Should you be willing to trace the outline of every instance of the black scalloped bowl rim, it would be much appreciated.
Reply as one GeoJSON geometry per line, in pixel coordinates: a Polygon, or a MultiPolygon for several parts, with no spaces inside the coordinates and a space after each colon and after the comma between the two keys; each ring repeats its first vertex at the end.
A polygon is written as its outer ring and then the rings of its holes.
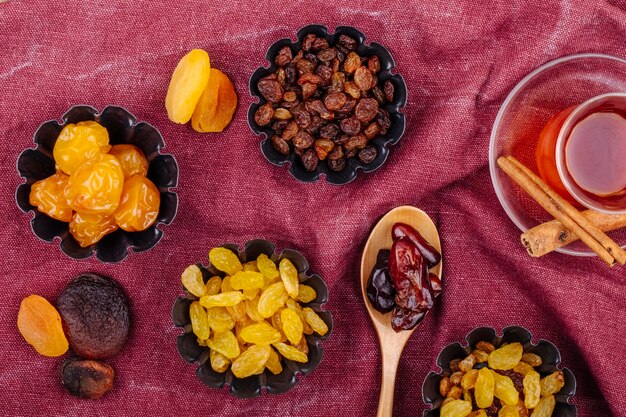
{"type": "Polygon", "coordinates": [[[497,347],[504,343],[520,342],[524,347],[524,351],[537,354],[542,358],[543,364],[537,370],[543,377],[557,370],[564,372],[565,386],[555,395],[556,405],[552,417],[577,417],[577,407],[569,402],[576,392],[576,381],[572,372],[566,368],[560,368],[561,356],[557,347],[549,341],[541,340],[536,344],[532,344],[532,334],[525,328],[518,326],[512,326],[503,329],[503,336],[498,336],[494,328],[486,327],[480,327],[473,330],[465,337],[466,347],[458,343],[453,343],[443,348],[437,358],[437,364],[440,373],[430,372],[425,379],[422,389],[422,396],[425,404],[430,405],[431,409],[424,411],[423,417],[440,417],[440,406],[443,399],[439,392],[439,384],[442,376],[450,374],[449,364],[451,360],[465,357],[471,353],[470,347],[481,341],[488,341],[497,347]]]}
{"type": "MultiPolygon", "coordinates": [[[[192,332],[189,314],[189,305],[198,298],[187,292],[185,296],[178,296],[172,308],[172,318],[175,326],[182,328],[185,332],[177,337],[177,347],[180,355],[187,363],[198,363],[196,374],[199,380],[209,387],[220,389],[225,386],[229,387],[230,394],[239,398],[252,398],[260,396],[263,390],[271,394],[285,393],[298,383],[297,374],[306,375],[314,371],[322,360],[323,349],[319,346],[320,342],[329,338],[333,330],[332,312],[321,309],[328,300],[328,290],[324,281],[319,275],[307,273],[309,268],[308,262],[302,254],[292,249],[285,249],[279,254],[275,254],[275,245],[263,239],[256,239],[247,242],[242,251],[237,245],[231,244],[220,245],[237,253],[242,262],[254,260],[263,253],[275,261],[288,258],[298,270],[300,283],[308,285],[315,289],[317,293],[316,299],[309,303],[303,305],[312,309],[324,320],[329,330],[324,336],[310,335],[305,336],[309,350],[309,362],[299,363],[282,358],[283,371],[275,376],[266,369],[262,374],[242,379],[235,378],[230,369],[224,373],[217,373],[211,368],[209,360],[209,349],[198,345],[197,338],[192,332]]],[[[216,269],[211,265],[205,266],[199,263],[205,281],[216,275],[224,277],[224,273],[216,269]]]]}
{"type": "Polygon", "coordinates": [[[145,122],[137,122],[136,118],[124,108],[116,106],[107,106],[100,114],[94,107],[83,105],[71,107],[62,117],[63,123],[53,120],[42,123],[34,134],[35,148],[28,148],[21,153],[16,163],[18,174],[26,181],[19,185],[16,192],[16,203],[24,213],[33,212],[34,216],[30,222],[33,233],[42,240],[48,242],[59,240],[62,252],[74,259],[84,259],[95,255],[101,262],[114,263],[120,262],[128,256],[131,248],[133,252],[144,252],[155,246],[161,239],[164,233],[158,226],[162,224],[169,225],[176,216],[178,201],[177,193],[171,190],[178,182],[178,166],[174,156],[159,152],[165,145],[162,136],[156,128],[145,122]],[[67,124],[94,119],[108,129],[111,144],[133,144],[143,150],[150,164],[147,177],[156,185],[160,192],[161,202],[156,222],[149,228],[141,232],[127,232],[120,229],[106,236],[95,244],[85,248],[81,247],[69,232],[69,223],[58,221],[38,211],[29,201],[29,197],[32,184],[55,173],[55,165],[53,157],[53,148],[59,133],[67,124]]]}
{"type": "Polygon", "coordinates": [[[395,63],[389,51],[380,44],[373,42],[368,45],[364,43],[366,38],[364,34],[355,28],[346,26],[338,26],[333,34],[329,34],[327,27],[320,25],[310,25],[298,30],[296,43],[287,38],[279,40],[270,46],[266,54],[266,59],[270,62],[270,67],[259,67],[251,77],[249,86],[252,97],[260,100],[251,104],[248,113],[248,123],[251,129],[256,135],[265,137],[260,144],[261,151],[267,160],[274,165],[281,166],[288,164],[290,174],[299,181],[306,182],[316,182],[322,174],[328,182],[335,185],[341,185],[349,183],[357,177],[358,171],[371,172],[382,166],[388,157],[390,147],[398,143],[404,133],[406,124],[405,115],[399,110],[406,105],[407,97],[407,89],[405,81],[401,75],[392,73],[395,63]],[[345,169],[339,172],[331,171],[326,163],[320,162],[316,171],[310,172],[305,170],[302,164],[292,150],[288,155],[284,155],[275,150],[271,142],[272,128],[258,126],[253,118],[257,109],[266,102],[257,88],[257,84],[260,79],[274,72],[276,68],[274,58],[282,46],[288,45],[296,50],[300,49],[303,38],[310,32],[327,39],[330,45],[334,44],[335,38],[342,34],[348,35],[358,41],[357,52],[362,56],[378,55],[381,63],[381,70],[378,77],[381,82],[388,80],[393,84],[395,90],[393,103],[386,104],[385,108],[389,111],[392,124],[386,135],[377,137],[368,142],[377,148],[378,154],[375,160],[368,164],[364,164],[356,157],[349,158],[345,169]]]}

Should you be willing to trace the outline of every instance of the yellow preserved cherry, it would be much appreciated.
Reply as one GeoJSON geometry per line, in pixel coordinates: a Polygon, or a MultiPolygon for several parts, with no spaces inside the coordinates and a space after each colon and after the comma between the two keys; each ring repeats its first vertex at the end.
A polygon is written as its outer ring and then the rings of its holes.
{"type": "Polygon", "coordinates": [[[208,54],[204,51],[200,49],[194,49],[182,58],[177,65],[173,73],[168,89],[165,101],[165,105],[169,119],[173,122],[182,124],[186,123],[190,120],[198,102],[208,83],[210,72],[210,59],[208,54]]]}
{"type": "Polygon", "coordinates": [[[109,154],[115,156],[120,161],[125,179],[131,178],[132,176],[137,175],[146,176],[148,171],[148,162],[143,152],[136,146],[128,144],[118,144],[111,147],[109,154]]]}
{"type": "Polygon", "coordinates": [[[69,204],[75,211],[86,214],[113,214],[120,204],[120,199],[124,183],[124,177],[120,162],[114,157],[108,154],[100,154],[82,164],[69,178],[68,195],[69,204]]]}
{"type": "Polygon", "coordinates": [[[53,150],[53,156],[57,165],[61,171],[69,175],[73,174],[84,162],[94,157],[100,153],[106,153],[110,150],[108,130],[95,121],[83,121],[76,124],[69,124],[63,128],[56,141],[53,150]]]}
{"type": "Polygon", "coordinates": [[[160,195],[159,191],[153,183],[147,178],[142,176],[136,175],[127,180],[124,184],[119,206],[114,215],[116,221],[120,228],[129,232],[133,232],[142,231],[153,225],[157,218],[160,204],[160,195]]]}
{"type": "Polygon", "coordinates": [[[54,357],[62,355],[68,350],[69,346],[68,342],[63,330],[60,314],[47,300],[40,296],[36,295],[31,295],[22,300],[18,314],[17,323],[20,332],[26,341],[41,355],[54,357]]]}
{"type": "Polygon", "coordinates": [[[118,229],[118,227],[113,216],[109,215],[87,214],[83,214],[76,212],[72,217],[68,227],[71,234],[81,247],[86,247],[96,243],[102,239],[106,235],[113,232],[118,229]]]}
{"type": "Polygon", "coordinates": [[[37,181],[32,185],[29,200],[30,204],[37,207],[39,211],[55,219],[66,222],[71,221],[73,209],[69,206],[65,193],[70,178],[62,172],[57,173],[43,180],[37,181]]]}

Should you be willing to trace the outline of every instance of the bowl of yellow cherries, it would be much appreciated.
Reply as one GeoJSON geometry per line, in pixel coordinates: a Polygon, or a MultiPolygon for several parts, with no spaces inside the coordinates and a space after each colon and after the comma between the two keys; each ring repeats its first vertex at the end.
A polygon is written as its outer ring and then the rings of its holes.
{"type": "Polygon", "coordinates": [[[177,186],[178,167],[173,155],[160,153],[165,144],[157,129],[145,122],[138,122],[134,116],[121,107],[108,106],[100,113],[90,106],[75,106],[64,114],[61,123],[55,120],[47,121],[39,127],[34,136],[35,147],[24,150],[18,158],[17,169],[24,182],[19,185],[16,194],[17,205],[24,213],[32,212],[31,227],[36,236],[47,242],[59,241],[62,252],[74,259],[83,259],[94,255],[103,262],[119,262],[126,258],[131,250],[135,252],[145,251],[155,246],[164,235],[157,225],[170,224],[176,215],[178,198],[172,188],[177,186]]]}

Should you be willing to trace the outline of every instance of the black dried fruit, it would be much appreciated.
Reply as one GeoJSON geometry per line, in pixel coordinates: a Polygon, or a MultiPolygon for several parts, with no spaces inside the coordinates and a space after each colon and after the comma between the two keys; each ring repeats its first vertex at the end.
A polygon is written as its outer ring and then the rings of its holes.
{"type": "Polygon", "coordinates": [[[371,272],[366,289],[367,296],[375,309],[383,313],[390,312],[395,306],[395,296],[396,292],[393,285],[389,269],[389,260],[390,250],[383,249],[378,252],[377,259],[374,267],[371,272]]]}
{"type": "Polygon", "coordinates": [[[61,369],[62,375],[62,382],[70,394],[79,397],[91,399],[99,399],[112,388],[114,380],[114,369],[106,363],[93,360],[88,360],[72,359],[64,362],[61,369]]]}
{"type": "Polygon", "coordinates": [[[116,282],[109,278],[87,273],[74,278],[66,287],[58,298],[57,308],[62,318],[64,328],[71,348],[78,356],[88,359],[100,359],[112,356],[120,351],[127,339],[130,327],[130,312],[128,299],[116,282]]]}

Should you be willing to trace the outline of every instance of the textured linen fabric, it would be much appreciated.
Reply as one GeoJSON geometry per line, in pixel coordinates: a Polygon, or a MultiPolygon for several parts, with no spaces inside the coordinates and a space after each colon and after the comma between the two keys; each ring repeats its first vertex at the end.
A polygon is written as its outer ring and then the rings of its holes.
{"type": "Polygon", "coordinates": [[[426,210],[437,224],[443,241],[445,293],[413,336],[401,360],[396,389],[395,417],[422,415],[421,386],[442,346],[461,339],[476,326],[522,325],[531,330],[536,340],[547,339],[559,346],[564,364],[575,373],[579,388],[574,400],[581,416],[626,416],[623,334],[626,330],[625,269],[604,267],[600,261],[552,254],[540,260],[530,259],[519,243],[519,232],[498,203],[490,181],[487,160],[489,135],[497,110],[512,87],[531,70],[552,59],[577,52],[599,52],[626,57],[626,3],[622,0],[467,1],[437,0],[405,2],[371,1],[215,1],[11,0],[0,4],[0,271],[3,299],[0,305],[0,414],[10,416],[165,416],[182,415],[259,416],[374,416],[378,400],[381,370],[378,343],[360,295],[359,258],[370,229],[379,217],[396,205],[411,204],[426,210]],[[246,122],[249,75],[265,61],[265,49],[278,38],[293,37],[300,27],[313,23],[357,26],[370,40],[388,46],[409,88],[406,134],[381,169],[342,187],[298,183],[285,171],[266,162],[246,122]],[[159,129],[180,166],[178,215],[154,250],[130,256],[120,264],[108,265],[95,260],[75,261],[62,254],[57,245],[40,241],[30,232],[29,217],[17,209],[13,196],[20,181],[14,166],[20,151],[32,145],[32,135],[41,122],[58,118],[74,104],[89,104],[101,110],[108,104],[120,105],[159,129]],[[179,273],[188,265],[204,259],[210,247],[227,242],[242,243],[257,236],[302,252],[328,285],[335,332],[323,345],[325,357],[317,370],[284,395],[241,400],[202,385],[176,351],[170,308],[180,289],[179,273]],[[114,389],[99,402],[70,397],[59,381],[60,358],[40,357],[18,334],[16,316],[21,299],[34,292],[54,301],[70,278],[86,270],[107,275],[122,283],[132,302],[133,326],[127,346],[110,363],[117,369],[114,389]],[[208,50],[213,65],[234,79],[240,102],[232,125],[222,134],[202,135],[167,120],[163,102],[169,78],[178,60],[193,47],[208,50]]]}

